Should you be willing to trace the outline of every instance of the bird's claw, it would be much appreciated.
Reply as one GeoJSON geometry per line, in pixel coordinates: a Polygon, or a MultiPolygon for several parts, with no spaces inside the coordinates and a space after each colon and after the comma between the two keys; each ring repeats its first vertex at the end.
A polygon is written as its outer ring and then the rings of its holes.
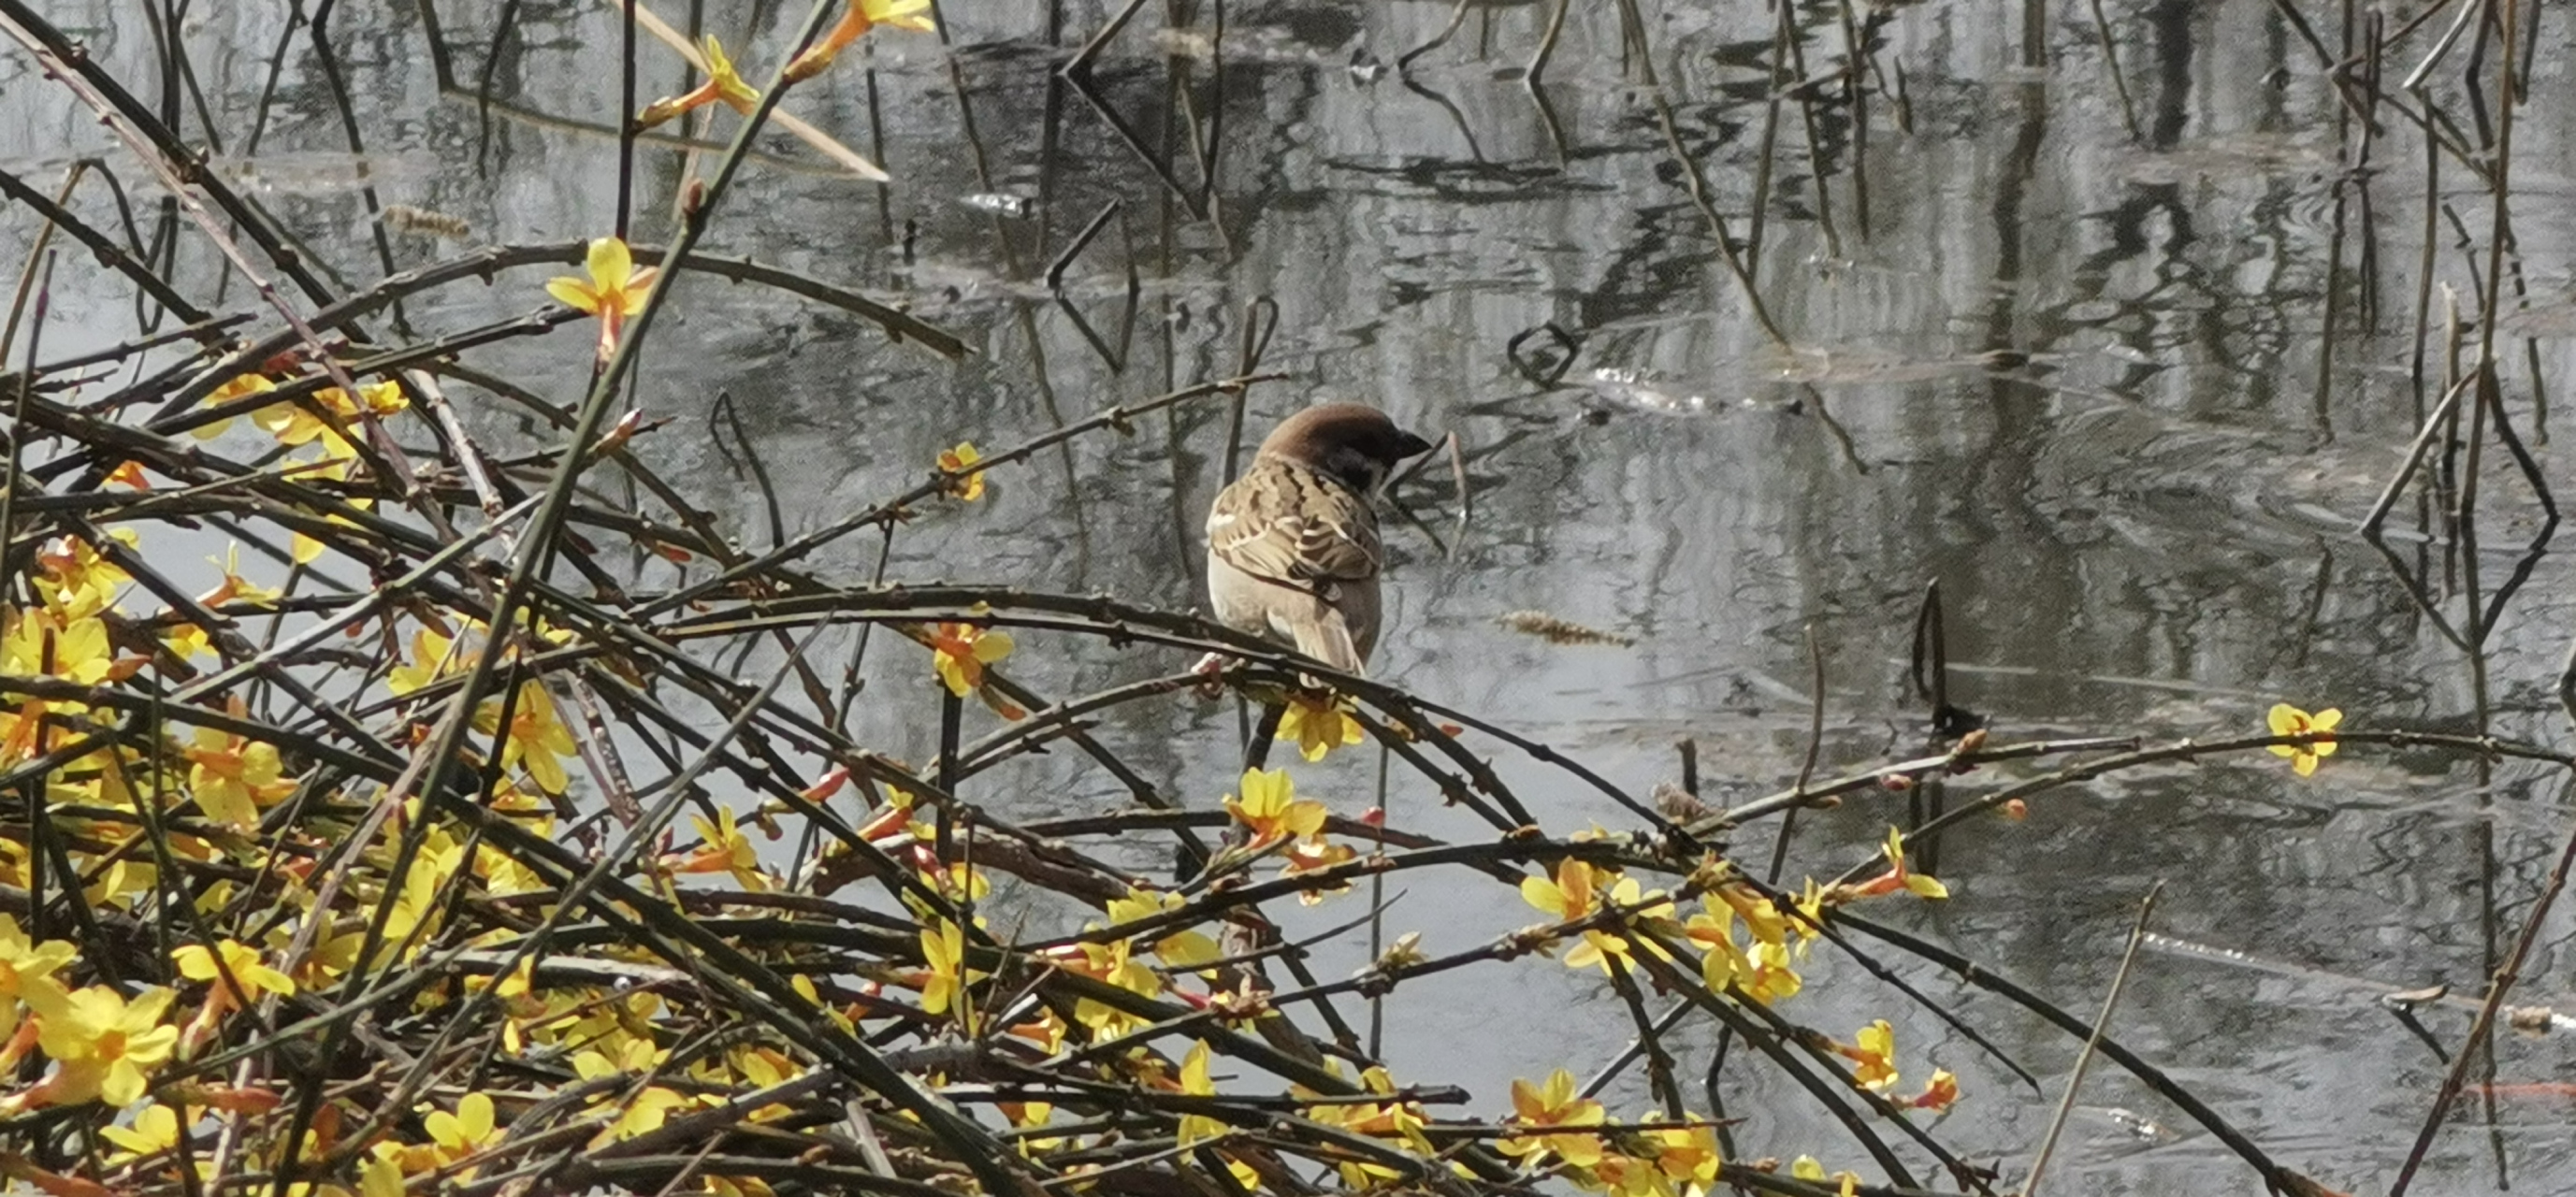
{"type": "Polygon", "coordinates": [[[1202,699],[1211,700],[1221,697],[1224,689],[1221,676],[1229,660],[1223,653],[1209,652],[1190,668],[1189,673],[1200,675],[1203,680],[1196,685],[1195,690],[1202,699]]]}

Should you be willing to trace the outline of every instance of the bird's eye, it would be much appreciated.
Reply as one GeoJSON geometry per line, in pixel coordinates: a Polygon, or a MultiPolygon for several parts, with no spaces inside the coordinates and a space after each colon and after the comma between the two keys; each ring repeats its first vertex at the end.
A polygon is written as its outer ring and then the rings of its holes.
{"type": "Polygon", "coordinates": [[[1325,463],[1327,471],[1338,480],[1363,493],[1372,492],[1383,480],[1386,473],[1385,465],[1356,449],[1345,446],[1338,446],[1331,450],[1325,463]]]}

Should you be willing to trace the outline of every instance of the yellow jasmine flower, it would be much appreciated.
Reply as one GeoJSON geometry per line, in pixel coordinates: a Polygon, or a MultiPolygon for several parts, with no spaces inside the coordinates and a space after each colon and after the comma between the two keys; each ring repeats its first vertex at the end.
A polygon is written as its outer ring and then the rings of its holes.
{"type": "Polygon", "coordinates": [[[1285,770],[1248,769],[1241,778],[1241,800],[1230,794],[1225,797],[1223,807],[1251,832],[1248,848],[1257,850],[1286,839],[1312,836],[1322,828],[1328,812],[1321,802],[1294,799],[1294,783],[1285,770]]]}
{"type": "Polygon", "coordinates": [[[1276,735],[1277,740],[1296,742],[1304,759],[1311,762],[1321,760],[1334,747],[1360,744],[1364,737],[1361,723],[1348,713],[1352,708],[1348,701],[1332,694],[1310,695],[1301,694],[1290,700],[1282,717],[1276,735]]]}
{"type": "Polygon", "coordinates": [[[714,823],[694,814],[689,818],[701,836],[701,846],[693,852],[664,861],[665,867],[675,873],[702,873],[729,872],[750,892],[766,892],[770,886],[768,876],[758,868],[756,849],[740,830],[733,810],[728,806],[718,806],[718,819],[714,823]]]}
{"type": "MultiPolygon", "coordinates": [[[[1222,956],[1218,946],[1210,937],[1196,930],[1186,929],[1166,935],[1151,945],[1150,950],[1167,964],[1182,968],[1193,968],[1222,956]]],[[[1112,925],[1127,923],[1185,907],[1188,901],[1180,894],[1139,888],[1130,890],[1127,897],[1109,900],[1106,910],[1112,925]]]]}
{"type": "Polygon", "coordinates": [[[238,573],[238,543],[230,543],[221,565],[225,580],[217,587],[198,597],[198,603],[208,607],[219,607],[236,602],[257,606],[272,605],[281,595],[280,591],[250,582],[238,573]]]}
{"type": "Polygon", "coordinates": [[[1860,1029],[1854,1045],[1834,1044],[1834,1051],[1855,1062],[1854,1081],[1874,1091],[1883,1091],[1893,1085],[1899,1077],[1893,1059],[1895,1049],[1891,1024],[1882,1018],[1860,1029]]]}
{"type": "Polygon", "coordinates": [[[607,237],[590,241],[586,262],[588,277],[559,276],[546,283],[548,294],[566,305],[598,317],[601,324],[596,354],[603,364],[614,354],[624,320],[642,310],[657,274],[656,267],[635,268],[628,245],[619,238],[607,237]]]}
{"type": "Polygon", "coordinates": [[[2311,735],[2312,739],[2306,744],[2276,744],[2269,747],[2273,754],[2290,759],[2295,773],[2302,778],[2313,775],[2321,759],[2334,753],[2337,747],[2333,731],[2340,723],[2342,711],[2331,708],[2311,714],[2282,702],[2273,706],[2268,713],[2268,727],[2274,736],[2311,735]]]}
{"type": "Polygon", "coordinates": [[[963,1007],[959,1001],[965,985],[981,974],[967,972],[964,967],[963,928],[958,923],[934,919],[933,926],[921,929],[919,939],[926,966],[921,987],[921,1007],[926,1014],[939,1015],[954,1006],[963,1007]]]}
{"type": "Polygon", "coordinates": [[[1836,1172],[1828,1176],[1822,1164],[1812,1156],[1800,1155],[1792,1164],[1791,1173],[1794,1178],[1814,1182],[1830,1181],[1838,1184],[1841,1197],[1852,1197],[1857,1193],[1860,1178],[1855,1174],[1846,1170],[1836,1172]]]}
{"type": "Polygon", "coordinates": [[[1784,944],[1757,943],[1751,953],[1752,971],[1737,981],[1743,992],[1757,1002],[1769,1005],[1798,993],[1804,984],[1802,978],[1791,966],[1789,950],[1784,944]]]}
{"type": "Polygon", "coordinates": [[[311,395],[312,402],[335,419],[327,420],[301,404],[290,402],[275,404],[252,413],[253,422],[271,434],[281,445],[298,446],[320,440],[326,459],[345,460],[356,456],[353,446],[341,435],[340,429],[357,425],[362,401],[367,414],[381,419],[407,409],[409,401],[397,383],[386,381],[360,385],[361,400],[353,400],[340,387],[325,388],[311,395]]]}
{"type": "Polygon", "coordinates": [[[657,99],[636,118],[639,127],[650,128],[707,104],[720,101],[742,114],[749,115],[757,105],[760,93],[743,80],[715,37],[707,34],[701,45],[708,79],[697,88],[681,96],[657,99]]]}
{"type": "MultiPolygon", "coordinates": [[[[75,536],[63,536],[47,542],[36,551],[37,574],[34,580],[39,598],[60,617],[68,621],[97,615],[112,609],[117,593],[132,577],[85,540],[75,536]]],[[[115,537],[131,549],[138,538],[129,530],[119,530],[115,537]]]]}
{"type": "Polygon", "coordinates": [[[46,1054],[58,1062],[58,1071],[40,1087],[46,1104],[67,1105],[98,1098],[117,1109],[132,1105],[147,1090],[149,1075],[170,1057],[180,1031],[160,1020],[175,994],[165,987],[147,988],[130,1002],[114,989],[100,984],[71,993],[30,991],[28,995],[38,1014],[38,1040],[46,1054]]]}
{"type": "MultiPolygon", "coordinates": [[[[548,794],[561,794],[570,780],[561,762],[579,751],[567,727],[557,717],[556,709],[544,686],[533,678],[523,683],[513,704],[509,729],[501,747],[503,768],[524,764],[533,780],[548,794]]],[[[484,703],[475,716],[475,726],[487,735],[499,729],[501,701],[495,700],[484,703]]]]}
{"type": "Polygon", "coordinates": [[[611,1124],[592,1140],[592,1145],[597,1146],[638,1136],[660,1128],[672,1112],[698,1105],[698,1100],[661,1086],[650,1086],[634,1097],[611,1124]]]}
{"type": "Polygon", "coordinates": [[[139,1157],[155,1155],[175,1147],[179,1134],[178,1115],[169,1107],[156,1102],[145,1105],[134,1117],[131,1126],[109,1126],[101,1128],[100,1134],[119,1148],[118,1156],[139,1157]]]}
{"type": "MultiPolygon", "coordinates": [[[[244,989],[253,993],[263,991],[289,997],[296,991],[295,983],[283,973],[265,964],[258,949],[231,939],[223,939],[213,949],[201,944],[183,945],[172,950],[173,961],[182,976],[194,981],[217,982],[227,975],[244,989]]],[[[230,995],[229,984],[217,984],[216,992],[230,995]]]]}
{"type": "Polygon", "coordinates": [[[1958,1100],[1960,1094],[1955,1076],[1949,1070],[1936,1070],[1923,1093],[1905,1103],[1909,1108],[1930,1109],[1937,1112],[1945,1111],[1958,1100]]]}
{"type": "Polygon", "coordinates": [[[927,633],[934,651],[934,668],[952,694],[962,698],[972,692],[982,696],[987,704],[1006,719],[1018,719],[1026,713],[998,695],[985,690],[985,667],[1003,660],[1013,651],[1014,641],[1008,633],[967,623],[936,623],[928,626],[927,633]]]}
{"type": "Polygon", "coordinates": [[[1891,826],[1882,847],[1882,855],[1889,863],[1889,871],[1853,886],[1841,887],[1832,899],[1837,904],[1844,900],[1888,894],[1902,889],[1927,899],[1944,899],[1949,895],[1946,886],[1930,876],[1914,872],[1908,866],[1904,851],[1904,837],[1899,829],[1891,826]]]}
{"type": "MultiPolygon", "coordinates": [[[[210,819],[237,830],[250,831],[260,826],[260,811],[294,793],[295,783],[282,777],[282,766],[276,745],[209,728],[196,728],[191,746],[182,750],[190,764],[189,787],[198,806],[210,819]]],[[[231,704],[236,715],[243,713],[240,696],[235,694],[231,704]]]]}
{"type": "MultiPolygon", "coordinates": [[[[1311,835],[1292,842],[1283,854],[1282,876],[1293,876],[1325,870],[1358,858],[1357,850],[1348,845],[1333,843],[1322,835],[1311,835]]],[[[1330,895],[1348,891],[1352,886],[1346,881],[1328,888],[1320,886],[1299,891],[1299,902],[1304,905],[1316,905],[1330,895]]]]}
{"type": "Polygon", "coordinates": [[[436,680],[450,663],[450,651],[454,643],[452,639],[430,628],[423,627],[416,630],[413,639],[413,651],[410,662],[392,667],[387,678],[387,689],[397,697],[408,694],[436,680]]]}
{"type": "MultiPolygon", "coordinates": [[[[244,374],[230,380],[220,386],[203,400],[202,406],[218,407],[249,395],[269,392],[275,390],[275,383],[260,374],[244,374]]],[[[211,440],[222,434],[231,425],[231,416],[200,425],[190,430],[192,436],[200,440],[211,440]]]]}
{"type": "Polygon", "coordinates": [[[1503,1139],[1496,1145],[1504,1154],[1522,1159],[1525,1165],[1536,1163],[1548,1153],[1580,1169],[1597,1164],[1605,1154],[1599,1134],[1575,1129],[1602,1125],[1605,1115],[1600,1102],[1577,1097],[1575,1077],[1562,1067],[1553,1072],[1543,1086],[1515,1078],[1511,1089],[1515,1115],[1509,1124],[1532,1133],[1503,1139]]]}
{"type": "MultiPolygon", "coordinates": [[[[1215,1093],[1210,1075],[1210,1056],[1208,1044],[1203,1040],[1198,1040],[1186,1056],[1180,1072],[1180,1090],[1185,1096],[1213,1097],[1215,1093]]],[[[1185,1114],[1179,1120],[1178,1143],[1185,1147],[1201,1141],[1222,1137],[1227,1129],[1223,1122],[1212,1117],[1196,1114],[1185,1114]]]]}
{"type": "Polygon", "coordinates": [[[493,1104],[488,1094],[478,1091],[468,1093],[460,1100],[454,1113],[434,1110],[426,1115],[423,1122],[435,1145],[435,1153],[442,1164],[454,1163],[497,1145],[503,1135],[496,1124],[493,1104]]]}
{"type": "MultiPolygon", "coordinates": [[[[1636,881],[1612,871],[1598,876],[1593,866],[1576,858],[1560,860],[1553,880],[1543,877],[1525,877],[1520,886],[1524,901],[1566,923],[1578,922],[1612,906],[1629,907],[1641,904],[1647,898],[1636,881]],[[1610,885],[1606,896],[1601,892],[1604,881],[1610,885]]],[[[1576,968],[1600,967],[1605,973],[1610,971],[1609,957],[1628,958],[1631,947],[1623,937],[1602,928],[1587,928],[1581,932],[1583,941],[1565,955],[1564,964],[1576,968]]],[[[1633,912],[1640,916],[1652,916],[1669,910],[1661,905],[1633,912]]]]}
{"type": "Polygon", "coordinates": [[[949,477],[946,483],[948,493],[964,501],[971,502],[980,499],[984,492],[984,471],[975,467],[983,459],[972,442],[960,442],[954,449],[940,451],[937,460],[938,469],[949,477]]]}
{"type": "Polygon", "coordinates": [[[790,81],[801,81],[829,68],[843,49],[878,24],[928,33],[937,31],[930,14],[930,0],[851,0],[843,16],[813,47],[793,60],[784,75],[790,81]]]}
{"type": "Polygon", "coordinates": [[[1702,1193],[1713,1190],[1723,1162],[1713,1125],[1686,1127],[1644,1127],[1641,1134],[1657,1148],[1653,1163],[1668,1182],[1702,1193]]]}

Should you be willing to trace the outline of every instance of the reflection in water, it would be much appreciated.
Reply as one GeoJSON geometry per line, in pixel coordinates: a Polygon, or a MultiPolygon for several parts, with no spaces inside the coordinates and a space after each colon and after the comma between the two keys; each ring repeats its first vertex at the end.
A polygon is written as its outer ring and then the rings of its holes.
{"type": "MultiPolygon", "coordinates": [[[[1900,5],[1850,28],[1836,6],[1645,4],[1652,45],[1633,46],[1611,5],[1574,5],[1539,88],[1521,77],[1550,5],[1470,6],[1449,41],[1382,71],[1448,23],[1449,5],[1233,4],[1176,34],[1139,19],[1070,82],[1058,73],[1102,13],[950,3],[952,49],[886,40],[790,106],[894,175],[885,189],[853,183],[791,137],[767,137],[709,246],[891,296],[977,350],[949,366],[828,309],[689,276],[690,302],[648,351],[642,405],[679,424],[650,449],[749,547],[800,534],[901,487],[955,440],[1012,444],[1102,406],[1246,368],[1286,372],[1251,394],[1251,429],[1323,396],[1369,399],[1410,428],[1461,435],[1475,518],[1452,546],[1394,528],[1387,674],[1584,757],[1637,792],[1674,773],[1673,740],[1694,738],[1713,792],[1767,793],[1795,775],[1806,743],[1804,626],[1823,648],[1828,766],[1914,745],[1921,713],[1899,678],[1921,586],[1940,582],[1956,692],[2005,734],[2245,733],[2273,698],[2345,708],[2360,727],[2436,726],[2563,741],[2552,689],[2570,625],[2565,570],[2541,556],[2512,604],[2485,609],[2539,524],[2500,454],[2427,463],[2439,501],[2399,504],[2401,579],[2352,535],[2443,386],[2441,341],[2414,373],[2413,304],[2359,300],[2484,286],[2485,195],[2456,154],[2428,169],[2407,114],[2361,178],[2342,183],[2344,103],[2283,9],[2166,1],[2104,10],[2143,129],[2130,138],[2089,19],[2005,21],[1971,3],[1900,5]],[[725,423],[785,486],[777,529],[707,430],[728,395],[725,423]],[[1638,639],[1634,647],[1551,645],[1495,626],[1526,609],[1638,639]],[[1558,378],[1514,367],[1510,342],[1552,325],[1558,378]],[[2446,204],[2425,277],[2410,227],[2428,185],[2446,204]],[[2483,529],[2443,517],[2477,468],[2492,489],[2483,529]],[[1790,346],[1774,346],[1725,256],[1734,248],[1790,346]],[[2381,204],[2377,225],[2343,209],[2336,188],[2381,204]]],[[[2217,953],[2148,956],[2116,1018],[2121,1035],[2301,1168],[2373,1187],[2393,1174],[2444,1066],[2345,979],[2475,993],[2545,872],[2565,787],[2525,767],[2349,751],[2311,785],[2249,760],[2113,778],[1943,839],[1950,903],[1907,915],[1930,935],[2076,1007],[2100,993],[2139,894],[2166,879],[2160,925],[2217,953]]],[[[189,17],[199,91],[166,103],[332,278],[363,280],[453,256],[454,244],[372,214],[392,206],[453,216],[494,241],[537,244],[604,232],[618,213],[616,21],[606,6],[528,6],[502,36],[490,7],[443,4],[346,14],[269,66],[286,29],[272,6],[209,6],[189,17]]],[[[1122,441],[1083,440],[993,483],[987,512],[931,518],[891,542],[888,578],[974,577],[1179,606],[1197,602],[1197,519],[1228,469],[1230,411],[1179,407],[1122,441]]],[[[1495,1104],[1509,1076],[1617,1052],[1623,1016],[1578,975],[1523,971],[1527,992],[1450,992],[1454,1019],[1389,1028],[1399,1072],[1437,1070],[1495,1104]],[[1602,1016],[1494,1029],[1569,1000],[1602,1016]]],[[[2571,137],[2568,75],[2545,55],[2517,121],[2514,282],[2542,305],[2507,328],[2505,409],[2528,421],[2534,371],[2564,374],[2568,195],[2549,155],[2571,137]]],[[[2095,1125],[2060,1158],[2087,1192],[2190,1193],[2245,1187],[2242,1167],[2120,1075],[2094,1073],[2095,1125]]],[[[1205,805],[1229,783],[1234,714],[1181,700],[1098,730],[1166,792],[1205,805]]],[[[1899,1026],[1972,1095],[1941,1130],[1971,1152],[2012,1157],[2037,1137],[2048,1106],[1919,1012],[1899,1026]]],[[[2440,1139],[2433,1188],[2576,1185],[2564,1127],[2492,1107],[2493,1145],[2440,1139]]],[[[12,87],[0,154],[25,179],[110,147],[59,95],[12,87]]],[[[634,238],[656,242],[727,125],[691,124],[639,146],[634,238]]],[[[535,303],[530,271],[406,304],[423,336],[520,315],[535,303]]],[[[1915,975],[2043,1077],[2063,1076],[2070,1045],[1934,975],[1915,975]]],[[[1124,802],[1127,790],[1068,756],[1013,777],[1029,818],[1124,802]]],[[[1462,942],[1512,925],[1483,890],[1403,894],[1396,923],[1462,942]]],[[[554,342],[499,341],[466,361],[557,398],[576,392],[580,362],[554,342]]],[[[1749,1155],[1830,1135],[1793,1093],[1731,1094],[1749,1155]]],[[[1890,798],[1810,818],[1796,860],[1865,856],[1903,805],[1890,798]]],[[[59,293],[65,353],[133,335],[123,289],[59,293]]],[[[70,3],[95,55],[139,62],[153,38],[125,5],[70,3]]],[[[858,700],[849,716],[862,738],[930,755],[910,705],[858,700]]],[[[1107,657],[1033,665],[1059,693],[1175,665],[1107,657]]],[[[1837,1031],[1888,1011],[1857,981],[1798,1013],[1837,1031]]],[[[2562,1071],[2554,1039],[2498,1042],[2500,1081],[2562,1071]]],[[[707,13],[726,45],[777,47],[790,17],[707,13]]],[[[140,245],[165,243],[176,218],[123,166],[140,245]]],[[[1326,764],[1299,785],[1356,810],[1372,775],[1326,764]]],[[[853,581],[878,571],[878,543],[833,545],[816,568],[853,581]]],[[[639,94],[683,90],[678,60],[648,46],[639,94]]],[[[1404,492],[1444,536],[1445,466],[1404,492]]],[[[535,434],[498,401],[463,414],[481,435],[535,434]]],[[[1615,819],[1587,796],[1558,793],[1550,822],[1615,819]]],[[[1430,794],[1397,793],[1398,816],[1445,831],[1430,794]]],[[[198,301],[240,307],[208,256],[198,301]]],[[[112,196],[84,189],[77,210],[117,228],[112,196]]],[[[2562,998],[2554,970],[2533,966],[2529,1004],[2562,998]]],[[[0,233],[0,258],[23,255],[33,222],[0,233]]],[[[2532,436],[2538,469],[2563,477],[2563,452],[2532,436]]],[[[2483,109],[2443,135],[2484,146],[2483,109]]],[[[2454,1042],[2466,1020],[2432,1010],[2426,1023],[2454,1042]]],[[[2410,69],[2434,30],[2390,52],[2410,69]]]]}

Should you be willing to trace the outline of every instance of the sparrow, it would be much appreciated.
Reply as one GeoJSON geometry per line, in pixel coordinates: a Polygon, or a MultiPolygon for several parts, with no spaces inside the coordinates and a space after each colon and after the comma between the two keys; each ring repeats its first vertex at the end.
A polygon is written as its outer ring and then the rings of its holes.
{"type": "Polygon", "coordinates": [[[1339,671],[1360,675],[1380,633],[1382,548],[1371,500],[1398,463],[1429,450],[1431,443],[1396,426],[1384,413],[1360,403],[1330,403],[1306,409],[1281,422],[1263,441],[1250,468],[1215,496],[1206,523],[1209,590],[1216,619],[1230,627],[1289,645],[1339,671]]]}

